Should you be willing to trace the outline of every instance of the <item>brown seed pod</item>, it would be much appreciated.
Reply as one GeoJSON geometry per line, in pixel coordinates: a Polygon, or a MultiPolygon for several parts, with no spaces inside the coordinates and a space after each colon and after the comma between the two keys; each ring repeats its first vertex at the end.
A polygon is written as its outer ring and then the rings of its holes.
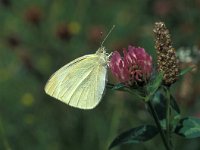
{"type": "Polygon", "coordinates": [[[156,22],[153,31],[155,35],[155,48],[157,51],[157,58],[158,72],[162,72],[164,74],[163,76],[163,80],[164,84],[169,86],[174,83],[178,79],[179,69],[179,65],[178,60],[175,53],[175,49],[172,47],[172,43],[170,35],[168,30],[163,22],[156,22]]]}

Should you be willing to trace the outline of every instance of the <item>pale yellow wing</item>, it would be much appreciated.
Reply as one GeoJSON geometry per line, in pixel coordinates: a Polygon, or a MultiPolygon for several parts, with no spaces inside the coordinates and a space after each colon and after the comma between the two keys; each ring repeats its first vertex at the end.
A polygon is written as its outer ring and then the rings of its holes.
{"type": "Polygon", "coordinates": [[[104,91],[105,87],[107,68],[107,66],[102,64],[98,62],[99,56],[95,54],[90,54],[92,55],[86,55],[75,60],[66,65],[61,68],[51,76],[45,87],[45,89],[46,93],[53,97],[62,101],[67,104],[71,105],[71,106],[83,109],[90,109],[95,107],[100,101],[104,91]]]}

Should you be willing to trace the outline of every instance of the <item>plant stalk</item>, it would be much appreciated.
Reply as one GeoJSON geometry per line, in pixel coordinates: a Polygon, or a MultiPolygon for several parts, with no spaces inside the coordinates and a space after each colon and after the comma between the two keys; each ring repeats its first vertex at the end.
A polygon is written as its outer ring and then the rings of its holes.
{"type": "Polygon", "coordinates": [[[170,100],[171,96],[170,98],[169,88],[167,86],[166,90],[167,100],[166,104],[167,102],[166,107],[166,132],[168,133],[166,133],[168,144],[172,148],[171,133],[171,127],[170,123],[171,113],[171,107],[170,100]]]}
{"type": "Polygon", "coordinates": [[[165,134],[161,126],[156,112],[150,100],[147,102],[147,103],[150,110],[152,114],[157,127],[158,127],[159,131],[160,134],[164,145],[166,149],[167,150],[171,150],[169,145],[166,139],[165,134]]]}

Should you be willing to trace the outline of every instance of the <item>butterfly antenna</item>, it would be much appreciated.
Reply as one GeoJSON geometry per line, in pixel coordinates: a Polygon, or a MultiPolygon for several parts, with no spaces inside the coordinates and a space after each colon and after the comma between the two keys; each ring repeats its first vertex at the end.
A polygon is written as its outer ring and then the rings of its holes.
{"type": "Polygon", "coordinates": [[[115,27],[115,26],[114,24],[104,39],[101,43],[101,47],[102,47],[105,41],[108,37],[115,27]]]}

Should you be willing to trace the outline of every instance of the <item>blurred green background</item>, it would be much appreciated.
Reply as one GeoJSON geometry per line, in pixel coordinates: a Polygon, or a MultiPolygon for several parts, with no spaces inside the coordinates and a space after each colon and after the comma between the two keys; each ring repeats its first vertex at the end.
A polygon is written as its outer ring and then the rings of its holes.
{"type": "MultiPolygon", "coordinates": [[[[192,49],[195,45],[199,50],[200,46],[200,0],[129,0],[125,1],[115,0],[31,0],[0,0],[0,149],[4,150],[97,150],[106,150],[113,138],[121,132],[144,123],[153,122],[150,116],[146,111],[143,103],[139,102],[126,93],[114,92],[107,90],[102,101],[95,109],[87,111],[76,109],[62,103],[48,96],[44,92],[44,86],[50,75],[63,65],[76,58],[89,53],[94,53],[100,45],[100,43],[114,23],[116,27],[105,43],[108,52],[125,48],[130,44],[136,46],[144,47],[155,59],[155,54],[153,33],[152,29],[156,21],[164,21],[169,29],[172,37],[173,43],[175,48],[185,47],[192,49]]],[[[181,107],[183,116],[190,115],[200,117],[200,80],[198,68],[197,70],[188,74],[173,86],[174,95],[178,98],[178,102],[181,107]]],[[[147,150],[160,150],[164,149],[159,135],[152,140],[143,144],[124,145],[115,149],[128,150],[132,149],[147,150]]],[[[189,150],[200,150],[200,139],[192,140],[186,140],[177,136],[173,137],[176,149],[189,150]]],[[[195,61],[181,63],[182,67],[193,65],[199,66],[199,57],[195,56],[195,61]]],[[[109,74],[109,83],[114,81],[109,74]]]]}

